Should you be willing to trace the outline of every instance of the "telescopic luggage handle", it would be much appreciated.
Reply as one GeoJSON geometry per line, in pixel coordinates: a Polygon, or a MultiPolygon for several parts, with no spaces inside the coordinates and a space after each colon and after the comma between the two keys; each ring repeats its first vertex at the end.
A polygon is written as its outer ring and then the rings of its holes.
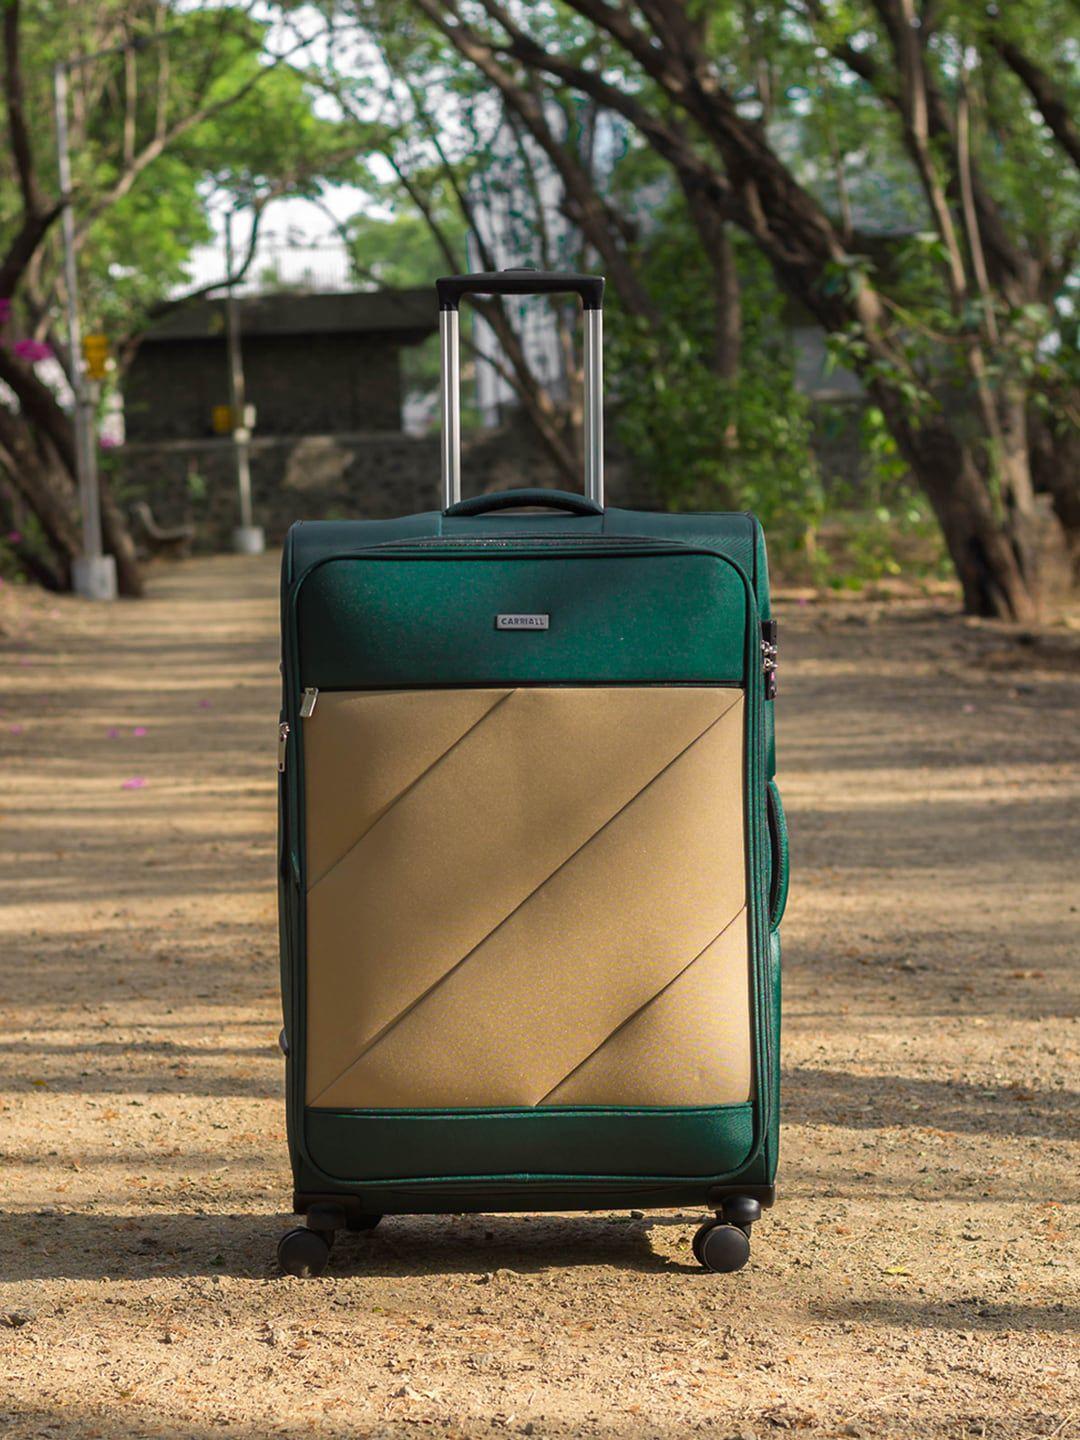
{"type": "Polygon", "coordinates": [[[545,272],[525,268],[438,278],[436,284],[440,313],[441,371],[441,461],[444,511],[461,501],[460,427],[460,374],[459,299],[468,294],[499,295],[577,294],[581,298],[585,321],[584,360],[584,413],[585,495],[600,510],[604,506],[602,365],[602,306],[604,278],[567,272],[545,272]]]}

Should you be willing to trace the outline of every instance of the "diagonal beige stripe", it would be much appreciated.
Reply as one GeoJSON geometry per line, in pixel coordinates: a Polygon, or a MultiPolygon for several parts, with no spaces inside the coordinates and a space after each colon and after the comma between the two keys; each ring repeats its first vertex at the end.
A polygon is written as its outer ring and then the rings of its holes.
{"type": "Polygon", "coordinates": [[[309,894],[334,871],[388,814],[418,785],[501,706],[516,692],[512,689],[499,693],[496,699],[459,735],[405,784],[371,817],[363,830],[336,859],[333,863],[314,879],[309,879],[308,890],[309,894]]]}
{"type": "Polygon", "coordinates": [[[420,1004],[411,996],[405,1015],[391,1015],[381,1037],[326,1087],[308,1086],[315,1103],[330,1107],[533,1105],[631,1013],[686,966],[686,955],[697,955],[745,903],[742,794],[742,707],[740,702],[688,744],[567,863],[563,863],[461,961],[429,988],[420,1004]]]}
{"type": "Polygon", "coordinates": [[[708,947],[668,985],[642,1007],[538,1103],[548,1106],[609,1105],[631,1104],[645,1106],[738,1104],[750,1099],[752,1081],[749,942],[746,912],[744,908],[708,947]]]}
{"type": "Polygon", "coordinates": [[[641,1018],[646,1010],[655,1005],[696,965],[712,950],[730,928],[746,914],[744,906],[710,939],[706,945],[669,980],[629,1014],[588,1053],[553,1085],[550,1090],[536,1101],[537,1105],[549,1104],[554,1093],[564,1087],[587,1066],[594,1062],[604,1048],[616,1044],[625,1031],[641,1018]]]}
{"type": "MultiPolygon", "coordinates": [[[[537,688],[520,689],[426,776],[308,897],[308,1094],[319,1096],[368,1041],[469,951],[720,713],[729,712],[741,734],[741,694],[704,687],[537,688]]],[[[419,743],[426,743],[436,712],[455,701],[454,692],[418,692],[402,721],[419,743]]],[[[379,767],[379,750],[356,744],[353,767],[379,767]]],[[[339,785],[339,805],[353,804],[348,774],[339,785]]],[[[314,726],[305,736],[305,747],[320,743],[314,726]]],[[[730,794],[741,805],[738,781],[730,794]]]]}
{"type": "Polygon", "coordinates": [[[318,1105],[327,1093],[360,1064],[363,1059],[409,1016],[447,982],[506,925],[510,922],[590,846],[695,746],[723,719],[722,714],[697,735],[568,856],[507,914],[502,917],[478,942],[387,1022],[377,1033],[373,1035],[349,1063],[309,1104],[318,1105]]]}

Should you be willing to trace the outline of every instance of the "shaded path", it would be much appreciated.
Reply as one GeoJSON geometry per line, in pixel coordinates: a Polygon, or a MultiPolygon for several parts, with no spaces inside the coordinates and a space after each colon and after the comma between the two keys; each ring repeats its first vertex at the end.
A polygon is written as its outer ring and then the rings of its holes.
{"type": "Polygon", "coordinates": [[[688,1264],[692,1214],[401,1219],[343,1244],[323,1282],[277,1279],[270,1260],[290,1196],[282,1122],[273,847],[277,663],[275,563],[223,558],[155,570],[147,602],[95,608],[71,599],[0,593],[0,887],[0,1312],[31,1317],[0,1332],[0,1429],[10,1437],[350,1435],[683,1437],[689,1435],[1067,1436],[1080,1377],[1074,1334],[1077,1143],[1077,885],[1079,685],[1064,644],[1031,644],[918,607],[784,609],[780,759],[797,867],[787,923],[783,1202],[758,1230],[752,1267],[737,1277],[707,1277],[688,1264]]]}

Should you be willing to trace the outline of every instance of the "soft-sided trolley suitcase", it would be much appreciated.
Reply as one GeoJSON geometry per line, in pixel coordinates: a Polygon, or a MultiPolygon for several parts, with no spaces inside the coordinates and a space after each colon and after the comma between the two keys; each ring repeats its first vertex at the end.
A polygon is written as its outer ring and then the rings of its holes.
{"type": "Polygon", "coordinates": [[[699,1205],[716,1213],[694,1238],[694,1255],[708,1270],[737,1270],[749,1256],[749,1229],[773,1198],[777,1151],[781,915],[787,886],[787,846],[773,763],[776,648],[761,527],[751,514],[643,513],[603,506],[600,277],[510,271],[438,280],[443,366],[443,508],[394,520],[296,523],[285,540],[282,577],[283,706],[280,719],[280,912],[288,1132],[297,1212],[308,1218],[278,1246],[286,1273],[319,1274],[337,1229],[370,1229],[384,1213],[558,1210],[699,1205]],[[458,303],[465,294],[577,293],[584,309],[586,495],[524,489],[460,500],[458,303]]]}

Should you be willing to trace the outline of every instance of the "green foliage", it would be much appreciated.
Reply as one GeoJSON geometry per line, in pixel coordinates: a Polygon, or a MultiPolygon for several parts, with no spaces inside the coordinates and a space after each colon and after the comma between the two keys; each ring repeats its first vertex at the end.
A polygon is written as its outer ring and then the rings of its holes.
{"type": "Polygon", "coordinates": [[[807,400],[796,389],[790,334],[783,321],[783,301],[768,270],[751,246],[736,242],[742,309],[741,360],[734,380],[717,375],[713,360],[717,314],[712,272],[680,199],[673,196],[662,210],[644,258],[643,276],[665,322],[656,328],[628,319],[613,303],[610,316],[607,366],[616,409],[616,436],[662,500],[673,508],[752,508],[780,539],[797,546],[821,519],[822,489],[811,449],[811,422],[807,400]]]}
{"type": "MultiPolygon", "coordinates": [[[[391,205],[389,213],[382,217],[362,212],[349,221],[348,231],[351,259],[358,284],[362,287],[410,288],[431,285],[433,277],[446,271],[448,263],[427,222],[415,211],[391,205]]],[[[465,224],[458,211],[445,204],[439,206],[439,223],[456,251],[464,255],[465,224]]]]}
{"type": "MultiPolygon", "coordinates": [[[[315,95],[300,67],[270,61],[267,44],[275,14],[268,6],[264,18],[254,18],[243,5],[196,9],[178,4],[167,17],[168,44],[151,43],[128,62],[120,55],[106,56],[72,72],[70,106],[72,163],[80,244],[79,263],[85,327],[104,330],[116,340],[139,328],[153,305],[188,279],[187,261],[193,248],[212,237],[206,206],[211,189],[247,204],[264,192],[315,195],[327,181],[351,181],[358,176],[356,128],[351,123],[323,118],[314,107],[315,95]],[[126,167],[161,135],[168,140],[127,185],[126,167]]],[[[46,191],[56,187],[50,75],[53,61],[114,44],[121,34],[151,35],[153,8],[140,0],[107,0],[80,9],[81,24],[71,25],[71,11],[41,0],[23,5],[22,56],[36,165],[46,191]]],[[[10,154],[0,157],[0,251],[10,239],[22,213],[10,154]]],[[[42,254],[41,275],[54,288],[60,265],[59,236],[54,227],[42,254]]],[[[24,324],[37,323],[40,301],[20,295],[24,324]]]]}

